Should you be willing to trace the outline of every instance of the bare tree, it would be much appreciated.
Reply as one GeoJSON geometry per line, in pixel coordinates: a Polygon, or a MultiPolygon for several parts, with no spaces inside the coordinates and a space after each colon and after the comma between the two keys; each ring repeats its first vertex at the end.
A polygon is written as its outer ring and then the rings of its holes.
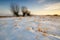
{"type": "Polygon", "coordinates": [[[23,6],[21,9],[23,14],[23,16],[30,16],[30,12],[27,7],[23,6]]]}
{"type": "Polygon", "coordinates": [[[11,4],[11,11],[13,12],[14,16],[18,16],[17,17],[19,16],[18,12],[19,14],[19,6],[16,4],[11,4]]]}

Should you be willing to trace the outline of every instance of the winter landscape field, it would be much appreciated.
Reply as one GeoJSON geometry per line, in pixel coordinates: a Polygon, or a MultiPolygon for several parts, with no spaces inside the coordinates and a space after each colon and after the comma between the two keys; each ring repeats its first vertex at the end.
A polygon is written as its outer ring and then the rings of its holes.
{"type": "Polygon", "coordinates": [[[12,17],[0,18],[0,40],[60,40],[60,16],[31,16],[27,17],[12,17]]]}

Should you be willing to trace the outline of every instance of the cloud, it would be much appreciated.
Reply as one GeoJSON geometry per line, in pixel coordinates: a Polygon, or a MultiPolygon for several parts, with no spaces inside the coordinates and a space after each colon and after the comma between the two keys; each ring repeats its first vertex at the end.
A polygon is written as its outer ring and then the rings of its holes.
{"type": "Polygon", "coordinates": [[[38,3],[43,4],[49,4],[56,3],[60,2],[60,0],[37,0],[38,3]]]}
{"type": "Polygon", "coordinates": [[[40,3],[41,3],[45,1],[46,0],[37,0],[39,4],[40,3]]]}
{"type": "Polygon", "coordinates": [[[52,4],[46,4],[42,6],[43,8],[36,10],[35,10],[31,12],[37,15],[40,15],[38,14],[43,15],[48,15],[59,14],[60,16],[60,3],[56,3],[52,4]]]}
{"type": "Polygon", "coordinates": [[[43,11],[44,10],[60,10],[60,3],[54,3],[56,4],[44,5],[43,11]]]}

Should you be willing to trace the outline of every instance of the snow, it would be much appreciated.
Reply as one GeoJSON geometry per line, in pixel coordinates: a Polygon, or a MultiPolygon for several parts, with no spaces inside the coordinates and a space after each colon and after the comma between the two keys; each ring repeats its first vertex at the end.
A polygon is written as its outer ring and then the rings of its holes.
{"type": "Polygon", "coordinates": [[[48,16],[32,16],[30,17],[18,17],[4,18],[0,18],[0,40],[60,40],[60,17],[57,16],[57,17],[52,16],[54,17],[48,16]]]}

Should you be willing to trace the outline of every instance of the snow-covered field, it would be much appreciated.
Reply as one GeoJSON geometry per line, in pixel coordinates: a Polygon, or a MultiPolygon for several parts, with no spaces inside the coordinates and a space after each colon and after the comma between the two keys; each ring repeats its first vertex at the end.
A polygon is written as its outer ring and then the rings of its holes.
{"type": "Polygon", "coordinates": [[[33,16],[29,17],[14,17],[4,18],[0,18],[0,40],[60,40],[60,17],[58,16],[33,16]]]}

